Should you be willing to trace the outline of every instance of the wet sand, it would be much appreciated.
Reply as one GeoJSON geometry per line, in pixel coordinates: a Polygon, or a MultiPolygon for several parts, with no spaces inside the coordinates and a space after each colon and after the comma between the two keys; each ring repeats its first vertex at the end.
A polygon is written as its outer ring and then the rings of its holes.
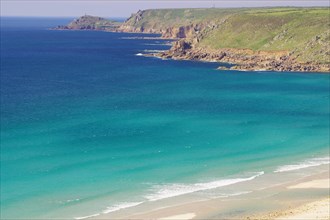
{"type": "Polygon", "coordinates": [[[324,165],[317,168],[312,168],[309,176],[303,176],[293,181],[286,181],[292,174],[291,173],[283,174],[282,179],[272,186],[266,187],[269,182],[276,182],[277,176],[266,176],[248,184],[244,183],[239,183],[227,188],[228,191],[231,188],[239,189],[247,192],[239,195],[226,198],[212,198],[198,197],[198,195],[189,195],[151,203],[142,204],[133,208],[112,213],[105,215],[98,216],[94,219],[157,219],[170,220],[181,219],[185,220],[192,219],[264,219],[268,220],[273,219],[284,219],[291,220],[295,219],[299,220],[304,219],[329,219],[329,165],[324,165]],[[258,189],[250,193],[248,188],[257,187],[258,189]],[[323,170],[320,173],[312,174],[317,169],[323,170]]]}

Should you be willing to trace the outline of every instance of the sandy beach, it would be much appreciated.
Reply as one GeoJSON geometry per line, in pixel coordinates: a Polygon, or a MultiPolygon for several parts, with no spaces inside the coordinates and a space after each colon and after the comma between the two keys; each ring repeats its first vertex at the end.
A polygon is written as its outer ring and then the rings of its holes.
{"type": "MultiPolygon", "coordinates": [[[[268,216],[256,217],[251,217],[253,218],[248,217],[245,219],[256,219],[263,220],[261,219],[273,220],[271,219],[280,220],[326,220],[330,219],[330,198],[327,198],[322,200],[306,204],[293,209],[287,210],[288,211],[270,213],[268,216]]],[[[175,215],[162,218],[159,218],[159,220],[175,220],[179,219],[182,220],[197,219],[199,218],[195,218],[196,214],[194,213],[187,213],[185,214],[175,215]]]]}
{"type": "MultiPolygon", "coordinates": [[[[314,219],[321,220],[330,219],[330,195],[328,194],[326,198],[318,200],[313,202],[309,202],[294,208],[289,208],[288,210],[272,212],[267,215],[254,218],[249,219],[261,219],[292,220],[305,220],[303,219],[310,220],[314,219]]],[[[329,177],[324,179],[317,179],[299,183],[294,185],[289,186],[286,188],[290,190],[295,189],[306,189],[304,190],[313,189],[328,189],[328,193],[330,187],[329,177]]]]}
{"type": "Polygon", "coordinates": [[[202,199],[196,201],[197,196],[190,195],[184,196],[185,200],[180,197],[174,198],[153,203],[142,204],[133,208],[98,216],[94,219],[108,219],[112,218],[121,219],[148,219],[171,220],[180,219],[184,220],[193,219],[251,219],[259,220],[264,219],[268,220],[275,219],[280,220],[329,219],[330,215],[329,176],[329,165],[325,165],[305,170],[310,174],[287,182],[288,177],[295,175],[300,176],[296,173],[286,173],[280,176],[281,181],[275,179],[279,177],[276,173],[276,178],[270,181],[279,183],[269,187],[270,176],[266,176],[248,184],[244,183],[235,184],[229,188],[244,190],[255,187],[259,188],[250,194],[247,190],[247,193],[227,198],[202,199]],[[181,201],[178,205],[174,205],[177,201],[181,201]]]}
{"type": "Polygon", "coordinates": [[[286,220],[315,219],[329,219],[330,217],[330,198],[310,203],[304,205],[284,213],[280,213],[282,215],[275,219],[282,220],[286,220]]]}

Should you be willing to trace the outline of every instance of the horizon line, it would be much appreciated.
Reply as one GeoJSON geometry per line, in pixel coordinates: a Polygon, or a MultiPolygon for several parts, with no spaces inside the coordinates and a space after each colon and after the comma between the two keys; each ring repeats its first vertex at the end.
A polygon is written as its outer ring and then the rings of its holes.
{"type": "MultiPolygon", "coordinates": [[[[259,8],[330,8],[330,6],[256,6],[251,7],[248,6],[244,7],[201,7],[191,8],[187,7],[169,8],[156,8],[138,9],[142,11],[153,10],[166,10],[173,9],[171,10],[180,9],[239,9],[243,9],[248,8],[246,9],[259,8]]],[[[38,15],[0,15],[0,17],[16,17],[35,18],[73,18],[77,17],[84,16],[84,14],[80,15],[73,15],[65,16],[57,15],[50,16],[38,15]]],[[[100,16],[95,14],[95,15],[88,14],[88,15],[101,17],[106,18],[127,18],[131,16],[112,16],[114,17],[108,16],[100,16]]],[[[137,12],[135,11],[130,13],[133,14],[137,12]]]]}

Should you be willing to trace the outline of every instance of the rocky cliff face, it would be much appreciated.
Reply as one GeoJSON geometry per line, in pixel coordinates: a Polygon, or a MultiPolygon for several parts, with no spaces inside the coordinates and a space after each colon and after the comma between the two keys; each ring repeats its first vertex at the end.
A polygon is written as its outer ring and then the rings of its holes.
{"type": "Polygon", "coordinates": [[[164,30],[161,30],[162,37],[165,38],[193,38],[197,37],[200,32],[204,29],[205,29],[206,25],[204,24],[191,24],[191,25],[176,27],[170,27],[164,30]]]}
{"type": "Polygon", "coordinates": [[[208,26],[207,22],[196,23],[192,23],[188,25],[165,25],[160,26],[158,23],[148,22],[143,21],[148,19],[148,15],[146,15],[146,11],[139,10],[137,13],[133,14],[119,27],[117,31],[123,32],[142,33],[150,33],[161,34],[162,38],[172,39],[187,38],[194,38],[203,30],[208,26]]]}
{"type": "Polygon", "coordinates": [[[162,38],[177,39],[170,50],[165,52],[153,55],[165,58],[199,60],[235,63],[232,69],[251,70],[301,71],[330,72],[330,48],[329,44],[330,36],[327,19],[328,11],[321,9],[310,9],[306,12],[301,9],[282,9],[261,9],[257,12],[251,9],[224,10],[216,9],[188,9],[140,10],[121,24],[98,17],[84,15],[65,26],[60,26],[55,29],[86,30],[101,30],[117,32],[154,33],[161,34],[162,38]],[[307,14],[307,18],[302,18],[302,13],[307,14]],[[274,10],[278,13],[270,13],[274,10]]]}
{"type": "MultiPolygon", "coordinates": [[[[317,72],[330,72],[330,64],[306,62],[304,63],[298,61],[292,52],[284,51],[255,51],[248,49],[235,49],[231,48],[217,49],[209,49],[198,47],[191,41],[183,39],[174,43],[171,49],[167,51],[155,54],[153,56],[170,59],[195,60],[218,62],[226,62],[235,64],[229,69],[238,70],[252,70],[250,71],[258,70],[281,71],[317,72]]],[[[220,66],[219,69],[223,69],[220,66]]]]}

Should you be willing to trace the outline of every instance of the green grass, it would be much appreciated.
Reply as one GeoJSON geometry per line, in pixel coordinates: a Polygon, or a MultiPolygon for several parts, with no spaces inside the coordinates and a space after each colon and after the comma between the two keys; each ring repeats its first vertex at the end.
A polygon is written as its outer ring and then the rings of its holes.
{"type": "Polygon", "coordinates": [[[147,10],[142,13],[142,19],[136,21],[134,16],[125,24],[137,27],[152,28],[156,30],[163,30],[170,27],[176,27],[201,23],[218,24],[218,27],[214,29],[206,28],[199,34],[200,40],[197,46],[215,49],[226,48],[235,48],[268,51],[291,51],[297,59],[303,62],[311,62],[329,63],[330,49],[329,43],[330,35],[330,8],[303,8],[284,7],[280,8],[248,8],[226,9],[211,8],[207,9],[167,9],[147,10]]]}
{"type": "Polygon", "coordinates": [[[131,25],[135,27],[154,28],[160,29],[164,28],[173,27],[178,27],[194,23],[195,24],[200,23],[206,21],[210,21],[218,19],[227,15],[229,15],[239,11],[246,10],[244,9],[224,9],[210,8],[206,9],[205,8],[201,9],[156,9],[144,10],[142,15],[142,19],[136,22],[135,19],[136,17],[134,16],[126,22],[127,25],[131,25]]]}
{"type": "Polygon", "coordinates": [[[216,30],[210,33],[202,39],[201,45],[213,48],[246,48],[254,50],[291,50],[304,44],[313,37],[329,30],[329,14],[328,10],[321,9],[299,10],[285,10],[281,11],[277,10],[274,12],[268,9],[264,11],[260,10],[254,13],[250,12],[242,13],[231,16],[226,23],[216,30]]]}

